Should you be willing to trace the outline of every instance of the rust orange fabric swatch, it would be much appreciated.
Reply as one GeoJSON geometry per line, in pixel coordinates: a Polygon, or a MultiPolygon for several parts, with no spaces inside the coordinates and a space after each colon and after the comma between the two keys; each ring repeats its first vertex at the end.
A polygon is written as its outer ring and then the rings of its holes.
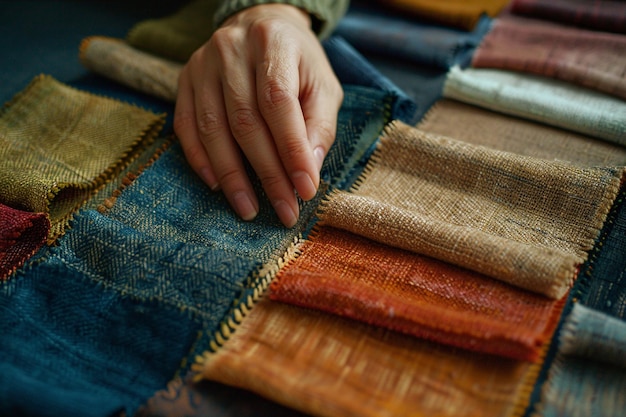
{"type": "Polygon", "coordinates": [[[280,403],[311,415],[327,417],[402,417],[407,416],[502,417],[518,415],[528,401],[527,389],[535,380],[535,364],[459,350],[314,310],[273,302],[265,298],[256,304],[227,341],[214,353],[209,352],[197,359],[193,369],[204,378],[247,389],[280,403]]]}
{"type": "Polygon", "coordinates": [[[519,289],[477,273],[437,260],[374,242],[370,240],[335,228],[319,227],[311,239],[303,244],[300,256],[280,271],[270,287],[270,299],[325,311],[457,347],[524,360],[535,361],[539,359],[542,346],[549,340],[556,326],[564,301],[555,301],[540,295],[519,289]]]}
{"type": "Polygon", "coordinates": [[[486,14],[491,17],[495,17],[509,2],[509,0],[442,0],[438,1],[420,0],[386,0],[381,2],[386,7],[417,16],[435,22],[468,30],[472,30],[475,26],[482,15],[486,14]]]}
{"type": "Polygon", "coordinates": [[[626,99],[626,37],[620,34],[585,30],[545,21],[510,15],[505,15],[495,20],[492,30],[486,35],[473,57],[472,67],[494,68],[531,73],[562,80],[626,99]]]}
{"type": "Polygon", "coordinates": [[[581,134],[521,118],[507,115],[444,97],[436,103],[416,127],[423,131],[457,139],[466,142],[499,150],[543,159],[568,161],[581,166],[613,166],[626,165],[626,147],[621,146],[581,134]]]}

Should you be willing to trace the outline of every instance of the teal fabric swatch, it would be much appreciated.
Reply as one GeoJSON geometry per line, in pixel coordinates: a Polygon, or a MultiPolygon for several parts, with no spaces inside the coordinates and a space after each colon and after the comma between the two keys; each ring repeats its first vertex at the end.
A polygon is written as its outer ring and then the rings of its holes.
{"type": "Polygon", "coordinates": [[[549,373],[537,411],[538,415],[548,417],[566,416],[571,417],[593,416],[614,417],[622,416],[626,407],[626,346],[626,322],[620,320],[576,303],[564,324],[560,337],[559,353],[549,373]]]}

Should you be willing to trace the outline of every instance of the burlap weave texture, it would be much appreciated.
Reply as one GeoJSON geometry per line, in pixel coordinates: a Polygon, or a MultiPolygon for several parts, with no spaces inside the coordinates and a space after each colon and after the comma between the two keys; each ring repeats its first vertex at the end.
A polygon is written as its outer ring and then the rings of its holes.
{"type": "Polygon", "coordinates": [[[4,109],[0,116],[0,201],[15,208],[35,212],[49,213],[51,225],[49,240],[53,240],[62,233],[70,216],[101,187],[109,181],[136,157],[154,138],[163,125],[163,117],[128,104],[77,90],[60,83],[49,76],[39,76],[4,109]]]}
{"type": "Polygon", "coordinates": [[[394,123],[386,131],[377,150],[359,183],[351,192],[335,192],[323,203],[320,217],[323,223],[350,231],[377,241],[437,258],[554,298],[561,298],[573,282],[578,265],[584,261],[618,192],[623,170],[619,168],[581,168],[568,163],[532,158],[493,150],[426,133],[402,123],[394,123]]]}
{"type": "Polygon", "coordinates": [[[567,161],[583,166],[613,166],[626,165],[626,148],[612,143],[581,134],[525,119],[508,115],[451,99],[441,98],[430,110],[416,127],[426,132],[454,138],[458,140],[499,150],[543,159],[567,161]]]}

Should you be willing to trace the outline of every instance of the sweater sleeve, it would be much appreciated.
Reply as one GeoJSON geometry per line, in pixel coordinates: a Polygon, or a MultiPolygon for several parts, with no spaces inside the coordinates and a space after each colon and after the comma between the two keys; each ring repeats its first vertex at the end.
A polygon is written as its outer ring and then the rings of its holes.
{"type": "Polygon", "coordinates": [[[320,39],[327,38],[334,29],[338,22],[345,13],[349,4],[349,0],[246,0],[222,0],[214,16],[213,26],[217,28],[230,16],[246,8],[261,4],[276,3],[289,4],[300,8],[306,11],[310,14],[312,21],[312,28],[320,39]]]}

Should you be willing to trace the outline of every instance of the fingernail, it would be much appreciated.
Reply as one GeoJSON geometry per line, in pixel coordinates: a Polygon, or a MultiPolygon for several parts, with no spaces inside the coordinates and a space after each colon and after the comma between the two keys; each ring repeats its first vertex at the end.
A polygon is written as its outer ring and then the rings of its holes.
{"type": "Polygon", "coordinates": [[[315,196],[317,189],[310,176],[306,172],[302,171],[297,171],[292,175],[291,179],[294,186],[300,195],[304,200],[309,200],[315,196]]]}
{"type": "Polygon", "coordinates": [[[257,215],[257,211],[250,198],[245,192],[238,192],[233,195],[233,198],[235,209],[240,217],[244,220],[249,221],[254,219],[257,215]]]}
{"type": "Polygon", "coordinates": [[[316,159],[318,163],[318,170],[321,170],[325,157],[325,152],[323,148],[321,147],[316,147],[313,152],[316,159]]]}
{"type": "Polygon", "coordinates": [[[219,184],[213,175],[212,171],[208,168],[205,168],[200,171],[200,174],[203,180],[211,189],[211,190],[215,191],[219,189],[219,184]]]}
{"type": "Polygon", "coordinates": [[[283,200],[279,200],[273,204],[275,210],[279,218],[284,225],[289,228],[294,226],[297,222],[297,216],[290,206],[287,202],[283,200]]]}

